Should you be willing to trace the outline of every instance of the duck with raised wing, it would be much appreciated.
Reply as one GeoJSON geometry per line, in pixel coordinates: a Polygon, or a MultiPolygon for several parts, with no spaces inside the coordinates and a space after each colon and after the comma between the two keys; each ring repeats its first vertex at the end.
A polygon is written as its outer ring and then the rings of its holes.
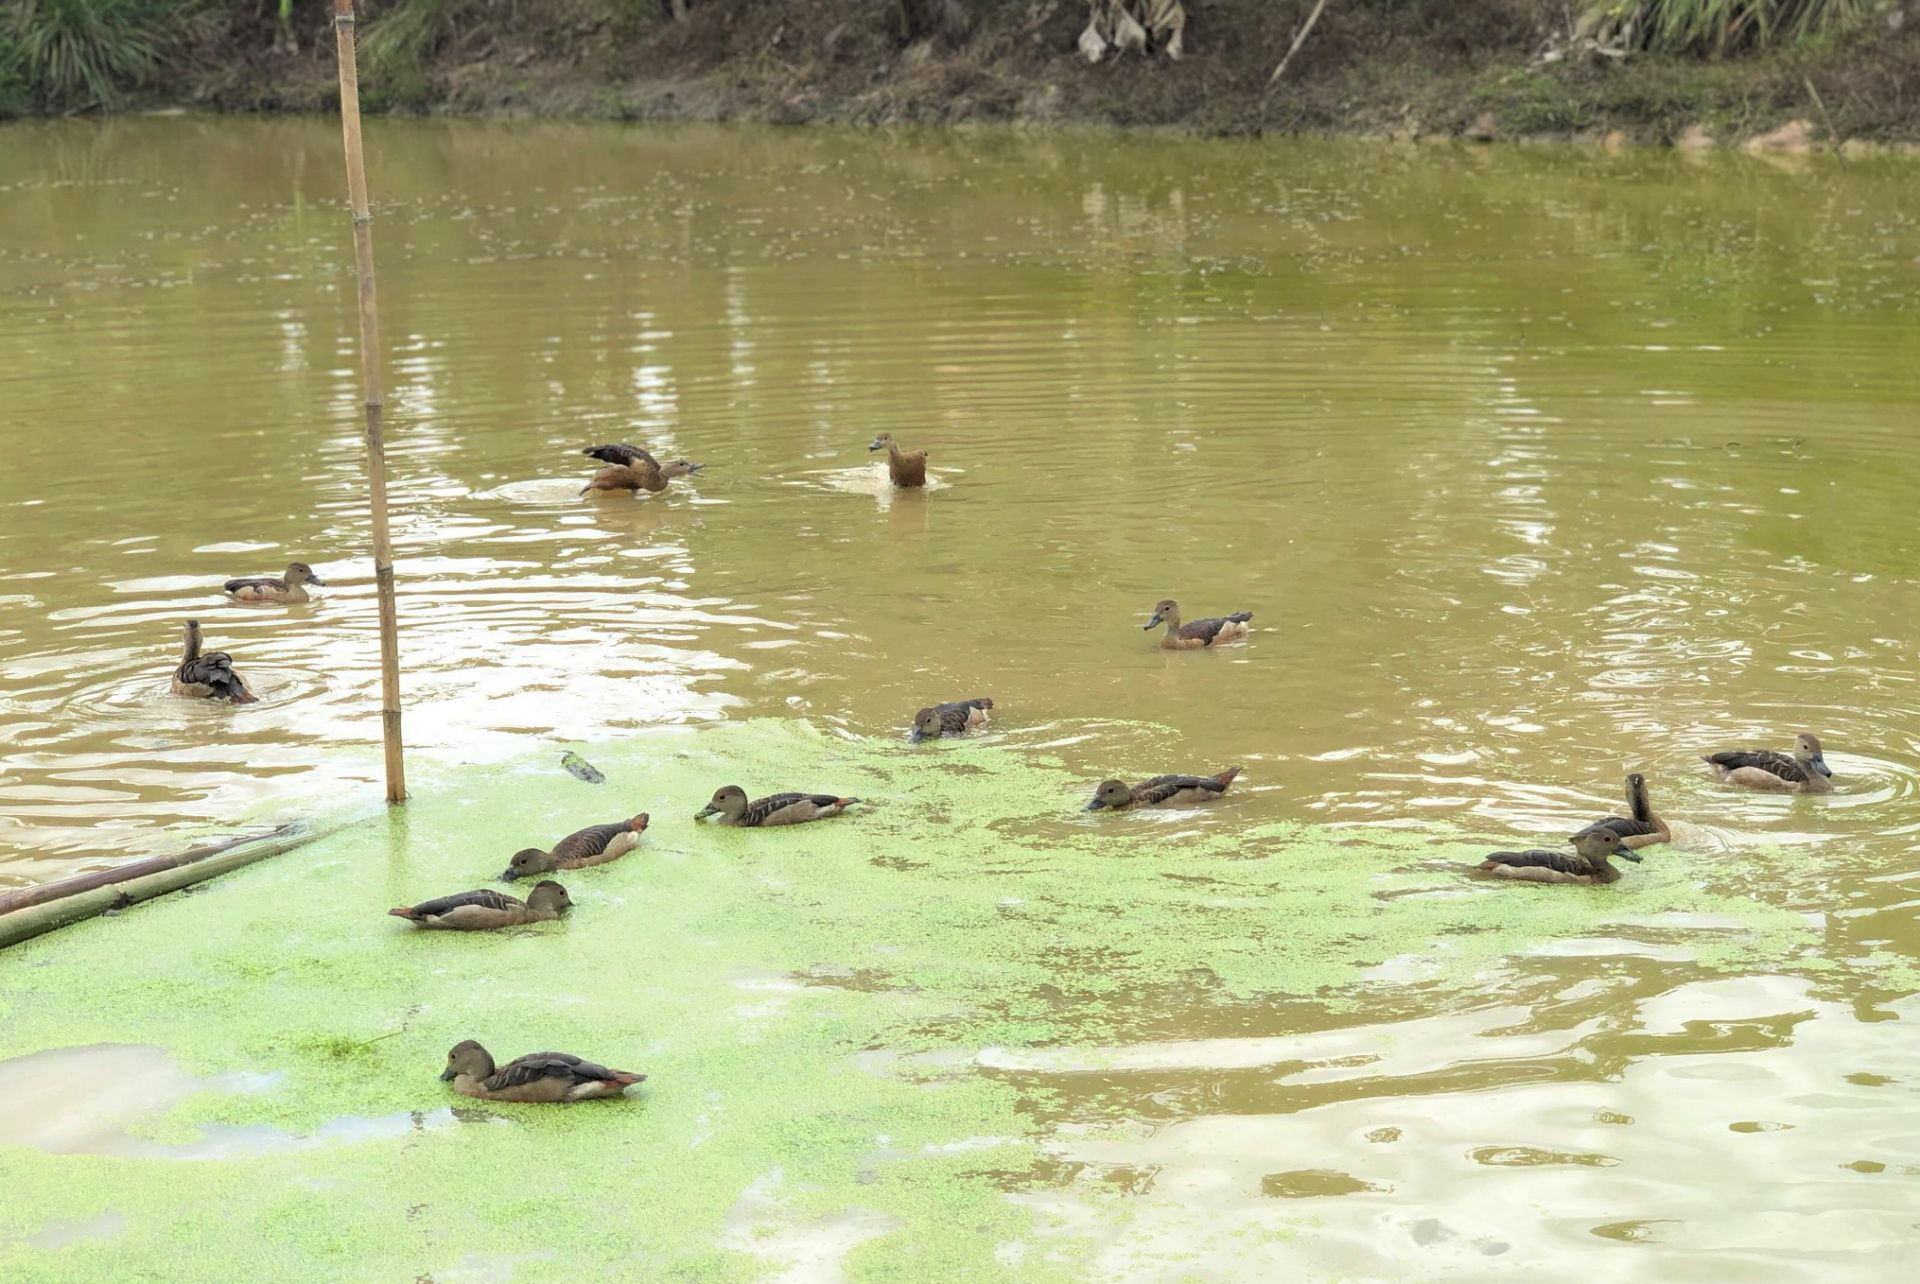
{"type": "Polygon", "coordinates": [[[1610,863],[1610,857],[1617,856],[1636,863],[1644,859],[1622,843],[1619,835],[1609,828],[1582,831],[1566,840],[1574,846],[1574,852],[1542,850],[1491,853],[1477,866],[1478,870],[1502,878],[1548,883],[1609,884],[1621,878],[1621,871],[1610,863]]]}
{"type": "Polygon", "coordinates": [[[613,443],[583,448],[580,453],[588,457],[597,459],[609,465],[630,467],[640,464],[658,467],[654,456],[645,449],[622,443],[613,443]]]}
{"type": "Polygon", "coordinates": [[[236,578],[225,581],[222,589],[237,601],[288,604],[308,602],[310,598],[305,586],[309,584],[325,586],[326,582],[305,563],[297,561],[289,564],[283,577],[236,578]]]}
{"type": "Polygon", "coordinates": [[[1644,775],[1632,772],[1626,779],[1626,794],[1629,816],[1607,816],[1585,827],[1579,833],[1608,829],[1617,834],[1625,847],[1636,850],[1650,845],[1672,841],[1668,824],[1653,812],[1644,775]]]}
{"type": "Polygon", "coordinates": [[[704,464],[678,458],[661,465],[644,451],[626,447],[596,447],[595,450],[632,450],[634,457],[631,463],[614,465],[600,470],[579,493],[583,496],[595,491],[627,491],[636,499],[642,490],[655,494],[666,491],[670,481],[702,471],[704,464]]]}
{"type": "Polygon", "coordinates": [[[741,827],[767,827],[803,823],[839,815],[849,806],[861,800],[857,798],[795,792],[779,793],[749,802],[746,792],[738,785],[730,785],[716,791],[708,805],[695,815],[695,820],[715,816],[719,824],[741,827]]]}
{"type": "Polygon", "coordinates": [[[927,453],[924,449],[908,451],[900,448],[890,432],[882,432],[874,438],[869,447],[870,452],[885,449],[888,453],[889,476],[894,486],[906,488],[925,487],[927,453]]]}
{"type": "Polygon", "coordinates": [[[173,695],[227,701],[234,704],[252,703],[258,699],[241,676],[233,667],[231,656],[223,652],[202,652],[203,634],[198,621],[190,620],[185,623],[183,659],[172,674],[171,689],[173,695]]]}
{"type": "Polygon", "coordinates": [[[1813,733],[1803,732],[1798,735],[1792,755],[1770,750],[1747,750],[1725,751],[1703,757],[1720,778],[1738,785],[1762,791],[1814,794],[1826,794],[1832,791],[1832,772],[1824,760],[1821,743],[1813,733]]]}
{"type": "Polygon", "coordinates": [[[1165,623],[1165,631],[1159,645],[1164,649],[1205,649],[1218,643],[1244,639],[1249,633],[1248,623],[1252,618],[1252,612],[1238,612],[1225,617],[1208,618],[1182,623],[1178,603],[1171,599],[1164,599],[1156,605],[1153,616],[1142,626],[1145,631],[1165,623]]]}
{"type": "Polygon", "coordinates": [[[976,698],[940,704],[920,709],[915,716],[910,740],[916,743],[925,739],[960,735],[989,722],[988,712],[995,706],[991,698],[976,698]]]}
{"type": "Polygon", "coordinates": [[[649,824],[649,814],[641,813],[625,821],[591,826],[570,834],[555,844],[549,852],[534,848],[523,849],[514,855],[502,876],[505,881],[562,870],[578,869],[610,862],[632,850],[649,824]]]}
{"type": "Polygon", "coordinates": [[[1236,766],[1209,777],[1186,775],[1160,775],[1130,786],[1117,778],[1101,782],[1085,810],[1124,810],[1133,806],[1155,806],[1210,801],[1223,795],[1243,768],[1236,766]]]}
{"type": "Polygon", "coordinates": [[[522,1056],[497,1067],[488,1051],[475,1040],[466,1040],[451,1048],[441,1080],[453,1083],[455,1090],[465,1096],[498,1101],[532,1103],[567,1103],[595,1099],[620,1097],[627,1087],[644,1081],[646,1075],[612,1069],[563,1052],[538,1052],[522,1056]]]}
{"type": "Polygon", "coordinates": [[[489,889],[469,891],[431,900],[409,907],[395,907],[387,913],[406,919],[419,928],[463,931],[499,929],[558,919],[571,907],[572,903],[564,886],[551,880],[544,880],[535,885],[526,901],[489,889]]]}

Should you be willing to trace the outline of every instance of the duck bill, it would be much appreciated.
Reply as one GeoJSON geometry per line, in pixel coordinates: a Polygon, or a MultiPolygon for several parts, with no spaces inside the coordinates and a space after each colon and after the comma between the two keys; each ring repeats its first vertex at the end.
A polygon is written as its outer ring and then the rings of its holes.
{"type": "Polygon", "coordinates": [[[920,743],[926,738],[924,733],[920,728],[916,727],[910,731],[909,739],[911,743],[920,743]]]}
{"type": "Polygon", "coordinates": [[[1644,858],[1637,852],[1622,845],[1614,849],[1613,855],[1634,863],[1641,863],[1644,858]]]}
{"type": "Polygon", "coordinates": [[[883,448],[883,443],[877,439],[870,443],[869,448],[870,452],[879,450],[883,448]]]}
{"type": "Polygon", "coordinates": [[[439,1077],[442,1082],[452,1082],[456,1077],[456,1071],[449,1066],[439,1077]]]}
{"type": "Polygon", "coordinates": [[[1142,626],[1143,630],[1151,630],[1162,623],[1164,616],[1157,614],[1142,626]]]}
{"type": "Polygon", "coordinates": [[[1107,805],[1099,798],[1095,797],[1086,806],[1083,810],[1089,812],[1105,809],[1107,805]]]}
{"type": "Polygon", "coordinates": [[[715,806],[710,804],[694,814],[694,819],[699,820],[715,814],[720,810],[715,806]]]}
{"type": "Polygon", "coordinates": [[[1817,757],[1811,760],[1811,766],[1822,775],[1832,779],[1833,772],[1822,757],[1817,757]]]}
{"type": "Polygon", "coordinates": [[[689,463],[688,468],[689,475],[701,472],[705,468],[705,463],[689,463]]]}
{"type": "Polygon", "coordinates": [[[310,574],[308,578],[308,582],[315,585],[324,587],[327,586],[327,581],[319,576],[310,574]]]}
{"type": "Polygon", "coordinates": [[[501,877],[502,881],[512,882],[517,881],[519,874],[512,868],[510,867],[503,871],[501,877]]]}

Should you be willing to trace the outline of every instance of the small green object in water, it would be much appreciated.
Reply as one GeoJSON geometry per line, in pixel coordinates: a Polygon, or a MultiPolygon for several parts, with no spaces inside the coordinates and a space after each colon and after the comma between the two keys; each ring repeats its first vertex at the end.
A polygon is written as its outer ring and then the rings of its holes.
{"type": "Polygon", "coordinates": [[[606,778],[600,771],[575,752],[567,751],[561,761],[562,766],[571,774],[581,780],[593,784],[604,784],[606,778]]]}

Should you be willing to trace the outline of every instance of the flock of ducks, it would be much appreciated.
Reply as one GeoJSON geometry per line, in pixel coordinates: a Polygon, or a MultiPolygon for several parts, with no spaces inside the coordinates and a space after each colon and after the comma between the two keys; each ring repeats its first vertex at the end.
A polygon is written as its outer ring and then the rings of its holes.
{"type": "MultiPolygon", "coordinates": [[[[466,931],[500,930],[560,919],[573,905],[566,887],[544,875],[607,864],[636,849],[651,820],[645,813],[571,832],[547,849],[527,848],[515,853],[501,879],[538,878],[525,901],[492,888],[461,892],[388,911],[420,929],[466,931]]],[[[1670,827],[1652,809],[1646,778],[1638,772],[1626,777],[1627,816],[1604,816],[1568,838],[1571,849],[1492,852],[1474,868],[1494,877],[1542,883],[1611,884],[1623,876],[1611,858],[1640,862],[1639,848],[1672,840],[1670,827]]],[[[615,1097],[646,1077],[562,1053],[534,1052],[498,1066],[482,1045],[467,1039],[450,1050],[442,1077],[466,1096],[503,1101],[553,1103],[615,1097]]],[[[1704,757],[1726,782],[1767,792],[1830,793],[1833,781],[1817,736],[1801,733],[1791,754],[1768,750],[1733,750],[1704,757]]],[[[717,789],[694,819],[743,828],[772,828],[841,816],[861,799],[828,793],[782,792],[754,799],[738,784],[717,789]]],[[[1085,809],[1090,812],[1211,802],[1224,794],[1243,769],[1234,766],[1211,776],[1163,774],[1132,784],[1115,778],[1100,782],[1085,809]]],[[[662,464],[647,451],[624,443],[587,447],[582,453],[606,464],[580,492],[663,493],[673,480],[699,472],[703,465],[680,458],[662,464]]],[[[244,704],[257,699],[224,652],[206,652],[197,620],[185,625],[185,653],[171,680],[174,694],[244,704]]],[[[1176,600],[1158,601],[1143,630],[1165,626],[1158,646],[1168,650],[1203,650],[1248,637],[1252,612],[1184,621],[1176,600]]],[[[965,735],[987,724],[994,700],[980,696],[921,708],[911,721],[911,742],[965,735]]],[[[309,601],[306,585],[325,585],[305,562],[293,562],[282,577],[229,579],[222,587],[236,602],[289,604],[309,601]]],[[[884,432],[868,448],[887,451],[889,477],[896,487],[925,486],[927,451],[903,449],[884,432]]]]}

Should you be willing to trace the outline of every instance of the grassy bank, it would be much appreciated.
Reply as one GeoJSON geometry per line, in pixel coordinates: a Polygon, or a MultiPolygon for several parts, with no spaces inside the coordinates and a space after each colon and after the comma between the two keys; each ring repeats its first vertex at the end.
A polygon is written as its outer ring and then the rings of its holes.
{"type": "MultiPolygon", "coordinates": [[[[1514,0],[1330,0],[1278,85],[1269,78],[1314,6],[1313,0],[1187,0],[1184,57],[1118,52],[1092,66],[1075,51],[1089,8],[1080,0],[369,0],[362,4],[367,106],[380,111],[874,123],[979,121],[1172,127],[1206,133],[1464,134],[1485,137],[1621,135],[1651,142],[1706,136],[1733,142],[1803,119],[1814,141],[1920,141],[1920,5],[1907,0],[1514,0]]],[[[327,0],[14,0],[0,15],[0,116],[181,106],[241,111],[324,110],[334,101],[327,0]]]]}

